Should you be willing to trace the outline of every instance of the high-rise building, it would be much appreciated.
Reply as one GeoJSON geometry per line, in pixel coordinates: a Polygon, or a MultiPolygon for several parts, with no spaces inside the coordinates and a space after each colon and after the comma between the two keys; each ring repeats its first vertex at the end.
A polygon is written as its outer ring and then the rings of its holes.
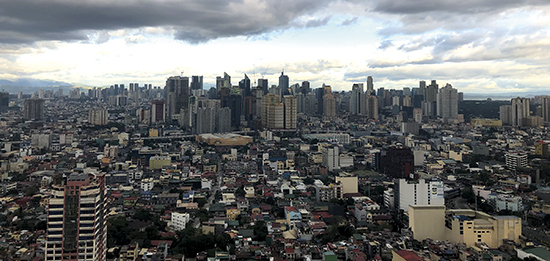
{"type": "Polygon", "coordinates": [[[172,76],[167,79],[166,84],[165,91],[166,101],[167,117],[168,121],[172,120],[174,115],[179,114],[180,110],[188,107],[188,100],[190,91],[189,88],[189,78],[180,76],[172,76]]]}
{"type": "Polygon", "coordinates": [[[282,71],[280,76],[279,79],[279,91],[280,91],[279,95],[281,99],[282,99],[285,93],[289,88],[289,77],[286,75],[284,75],[284,71],[282,71]]]}
{"type": "Polygon", "coordinates": [[[375,95],[373,80],[372,76],[368,76],[367,79],[367,89],[366,91],[368,95],[375,95]]]}
{"type": "Polygon", "coordinates": [[[369,119],[379,120],[378,119],[378,97],[373,95],[363,95],[366,97],[365,104],[365,113],[364,115],[369,119]]]}
{"type": "Polygon", "coordinates": [[[355,83],[357,84],[353,84],[352,89],[350,96],[349,106],[350,110],[350,114],[355,115],[360,114],[361,112],[361,97],[363,94],[363,84],[361,83],[355,83]]]}
{"type": "Polygon", "coordinates": [[[260,78],[262,79],[258,79],[258,85],[257,87],[263,90],[263,94],[267,94],[269,91],[268,79],[266,79],[260,78]]]}
{"type": "Polygon", "coordinates": [[[322,156],[323,166],[327,167],[329,171],[340,169],[339,154],[339,146],[335,146],[330,148],[326,148],[323,152],[322,156]]]}
{"type": "Polygon", "coordinates": [[[68,177],[61,185],[54,185],[52,188],[52,193],[48,201],[47,212],[47,234],[45,248],[45,260],[106,260],[107,241],[106,210],[106,201],[105,176],[101,174],[72,173],[68,177]]]}
{"type": "Polygon", "coordinates": [[[543,96],[541,100],[542,104],[541,105],[541,117],[543,118],[544,122],[550,122],[550,96],[543,96]]]}
{"type": "Polygon", "coordinates": [[[106,109],[91,109],[89,112],[88,122],[89,124],[98,125],[107,125],[108,123],[108,116],[109,118],[108,110],[106,109]]]}
{"type": "Polygon", "coordinates": [[[263,127],[267,129],[284,129],[284,104],[280,102],[280,96],[269,93],[263,97],[262,102],[262,119],[261,117],[263,127]]]}
{"type": "Polygon", "coordinates": [[[308,81],[303,81],[301,87],[302,93],[305,95],[309,93],[310,91],[311,93],[310,82],[308,81]]]}
{"type": "Polygon", "coordinates": [[[24,110],[24,118],[27,120],[32,120],[37,121],[44,120],[44,100],[40,99],[27,99],[26,101],[25,99],[24,110]]]}
{"type": "Polygon", "coordinates": [[[283,97],[284,111],[284,128],[287,129],[296,129],[297,119],[297,108],[296,97],[292,95],[287,95],[283,97]]]}
{"type": "Polygon", "coordinates": [[[335,100],[332,94],[330,93],[323,95],[323,117],[328,118],[334,118],[336,115],[336,105],[335,100]]]}
{"type": "Polygon", "coordinates": [[[447,122],[449,120],[457,119],[458,115],[458,93],[457,89],[454,89],[450,84],[446,84],[445,88],[441,88],[437,96],[438,99],[437,104],[437,113],[439,117],[443,118],[443,121],[447,122]]]}
{"type": "Polygon", "coordinates": [[[191,86],[191,90],[202,90],[203,88],[203,76],[192,76],[191,86]]]}
{"type": "Polygon", "coordinates": [[[165,115],[166,105],[164,100],[155,100],[152,102],[151,115],[151,122],[154,123],[160,123],[165,122],[165,115]]]}
{"type": "Polygon", "coordinates": [[[428,205],[443,206],[445,205],[444,196],[444,186],[442,181],[432,181],[423,179],[407,181],[406,179],[399,179],[395,181],[394,190],[394,206],[408,213],[409,205],[428,205]]]}
{"type": "Polygon", "coordinates": [[[517,97],[519,98],[514,98],[510,101],[512,101],[511,110],[511,118],[510,116],[511,123],[509,123],[513,126],[523,126],[523,121],[530,116],[530,102],[529,98],[523,98],[517,97]]]}
{"type": "Polygon", "coordinates": [[[222,102],[222,107],[227,107],[231,109],[231,127],[235,129],[239,129],[241,120],[242,111],[243,103],[242,95],[232,94],[223,99],[222,102]]]}
{"type": "Polygon", "coordinates": [[[241,93],[243,93],[245,98],[251,96],[251,85],[249,77],[245,74],[243,79],[239,82],[239,88],[241,89],[241,93]]]}
{"type": "Polygon", "coordinates": [[[8,110],[9,106],[9,93],[7,92],[0,92],[0,112],[4,112],[8,110]]]}
{"type": "Polygon", "coordinates": [[[414,156],[412,151],[410,148],[402,147],[391,147],[382,152],[380,163],[380,172],[388,175],[394,178],[410,178],[414,173],[414,156]]]}

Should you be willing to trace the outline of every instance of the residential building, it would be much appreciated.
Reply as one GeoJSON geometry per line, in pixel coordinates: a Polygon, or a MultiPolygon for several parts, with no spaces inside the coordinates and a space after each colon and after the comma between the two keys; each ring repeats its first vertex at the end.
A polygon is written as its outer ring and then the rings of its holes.
{"type": "Polygon", "coordinates": [[[512,151],[505,154],[505,158],[506,166],[511,169],[514,169],[527,166],[528,162],[528,158],[527,154],[519,151],[512,151]]]}
{"type": "Polygon", "coordinates": [[[185,229],[187,224],[190,220],[190,214],[188,213],[184,213],[172,212],[171,215],[171,220],[170,224],[173,229],[177,231],[185,229]]]}
{"type": "Polygon", "coordinates": [[[514,216],[492,216],[482,212],[469,209],[452,209],[446,210],[444,206],[434,206],[419,205],[415,206],[409,206],[409,226],[413,234],[413,238],[420,241],[429,238],[433,240],[447,240],[452,243],[464,243],[470,247],[478,243],[484,243],[491,248],[497,248],[501,246],[505,240],[510,240],[519,243],[519,238],[522,233],[522,227],[521,218],[514,216]]]}
{"type": "Polygon", "coordinates": [[[107,109],[91,109],[89,112],[88,119],[88,123],[95,125],[104,125],[108,124],[108,120],[109,114],[107,109]]]}
{"type": "Polygon", "coordinates": [[[26,99],[24,105],[24,119],[29,120],[39,121],[44,120],[44,102],[46,102],[42,99],[26,99]]]}
{"type": "Polygon", "coordinates": [[[92,174],[77,173],[73,173],[60,185],[54,185],[52,188],[52,194],[49,200],[47,209],[48,217],[47,222],[48,226],[45,247],[45,260],[106,260],[107,237],[106,214],[106,200],[105,177],[100,174],[96,175],[92,174]]]}
{"type": "Polygon", "coordinates": [[[427,205],[444,206],[444,186],[442,181],[432,181],[423,179],[413,180],[400,179],[395,181],[394,190],[394,206],[406,212],[409,210],[409,205],[427,205]]]}

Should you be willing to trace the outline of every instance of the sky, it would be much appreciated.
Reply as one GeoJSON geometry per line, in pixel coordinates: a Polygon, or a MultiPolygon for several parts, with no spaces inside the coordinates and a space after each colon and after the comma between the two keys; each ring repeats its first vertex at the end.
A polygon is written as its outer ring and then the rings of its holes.
{"type": "Polygon", "coordinates": [[[25,0],[0,0],[0,79],[15,80],[22,78],[61,81],[83,86],[107,86],[117,83],[137,82],[163,86],[167,77],[175,75],[204,75],[204,89],[215,85],[215,77],[227,72],[235,85],[246,73],[253,81],[266,77],[270,84],[278,84],[278,77],[283,70],[293,84],[308,80],[313,88],[330,84],[334,90],[350,90],[353,83],[365,82],[368,75],[373,77],[375,86],[388,88],[417,87],[420,80],[437,80],[441,87],[448,83],[466,93],[515,93],[519,92],[544,93],[550,91],[550,1],[544,0],[320,0],[117,0],[51,0],[47,1],[25,0]]]}

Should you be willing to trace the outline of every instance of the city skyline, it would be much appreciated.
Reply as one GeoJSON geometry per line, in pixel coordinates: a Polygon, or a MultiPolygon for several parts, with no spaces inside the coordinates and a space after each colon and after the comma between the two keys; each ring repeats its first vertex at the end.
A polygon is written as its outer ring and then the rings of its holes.
{"type": "Polygon", "coordinates": [[[288,75],[290,84],[309,80],[315,88],[325,83],[337,91],[351,91],[352,83],[365,82],[370,74],[374,79],[374,88],[399,89],[403,87],[417,87],[420,80],[437,79],[441,84],[448,83],[466,93],[545,92],[550,68],[545,64],[550,48],[548,4],[541,1],[478,1],[462,5],[452,1],[427,2],[421,1],[412,4],[408,1],[271,1],[216,2],[132,1],[75,3],[60,0],[40,3],[21,1],[14,3],[0,3],[0,9],[5,10],[0,16],[6,22],[1,26],[0,79],[11,80],[27,78],[68,82],[76,85],[105,87],[118,82],[144,82],[161,85],[172,75],[204,75],[204,89],[215,86],[215,77],[227,72],[235,79],[241,79],[247,73],[253,83],[262,78],[269,79],[269,85],[275,84],[282,70],[288,75]]]}

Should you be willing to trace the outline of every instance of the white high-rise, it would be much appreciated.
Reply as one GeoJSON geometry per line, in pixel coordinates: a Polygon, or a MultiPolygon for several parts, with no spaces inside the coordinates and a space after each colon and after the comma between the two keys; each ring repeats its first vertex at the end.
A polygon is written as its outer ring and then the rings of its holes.
{"type": "Polygon", "coordinates": [[[437,96],[437,115],[442,118],[446,122],[450,120],[456,119],[458,116],[458,93],[457,89],[454,89],[449,83],[445,87],[441,88],[437,96]]]}

